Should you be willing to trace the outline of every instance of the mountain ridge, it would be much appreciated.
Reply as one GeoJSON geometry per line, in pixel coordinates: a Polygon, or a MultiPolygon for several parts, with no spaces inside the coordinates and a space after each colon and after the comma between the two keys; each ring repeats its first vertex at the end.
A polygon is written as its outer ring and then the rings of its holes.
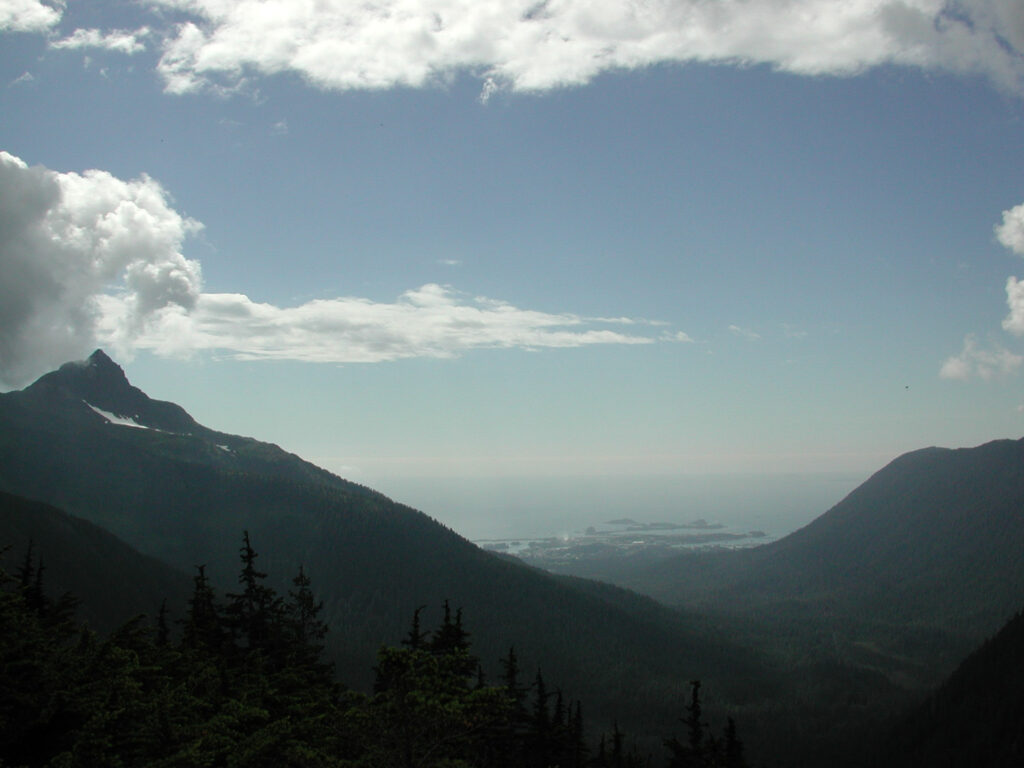
{"type": "Polygon", "coordinates": [[[423,621],[431,624],[444,600],[463,608],[476,650],[492,672],[513,642],[525,670],[542,663],[555,669],[566,690],[592,703],[591,718],[621,716],[632,705],[643,728],[660,721],[670,730],[689,680],[700,677],[723,698],[772,685],[753,653],[741,650],[697,620],[615,587],[585,585],[487,553],[415,509],[393,502],[384,495],[345,480],[264,442],[190,426],[186,433],[157,430],[148,402],[135,395],[120,369],[97,357],[97,374],[88,366],[64,366],[21,391],[0,395],[0,490],[49,503],[106,528],[140,551],[186,570],[204,562],[211,579],[229,589],[237,577],[237,549],[243,529],[249,530],[262,567],[281,589],[302,565],[325,604],[325,617],[333,628],[328,646],[344,681],[357,686],[368,686],[370,661],[381,642],[395,643],[404,635],[414,609],[426,604],[423,621]],[[110,421],[95,408],[151,427],[143,429],[110,421]]]}
{"type": "Polygon", "coordinates": [[[70,593],[78,602],[77,613],[91,628],[99,632],[110,632],[135,615],[144,614],[155,618],[164,600],[171,614],[182,615],[193,580],[182,571],[151,557],[144,556],[103,528],[44,503],[30,500],[0,491],[0,567],[14,575],[30,554],[34,568],[43,568],[42,587],[50,597],[70,593]]]}
{"type": "Polygon", "coordinates": [[[1010,768],[1024,764],[1024,612],[1018,612],[992,637],[971,653],[943,683],[923,702],[898,720],[881,742],[876,764],[890,768],[911,768],[925,765],[935,768],[952,768],[965,765],[979,765],[1010,768]]]}
{"type": "Polygon", "coordinates": [[[159,429],[119,367],[98,357],[97,373],[65,366],[21,391],[0,395],[0,489],[45,501],[104,526],[143,551],[184,569],[205,562],[212,577],[228,589],[237,573],[236,549],[242,528],[250,530],[263,567],[282,587],[301,563],[324,600],[333,653],[345,682],[365,686],[370,681],[360,678],[379,643],[399,641],[415,608],[426,605],[423,621],[434,624],[443,599],[463,607],[476,652],[493,666],[513,642],[525,670],[542,662],[570,694],[594,703],[592,718],[635,715],[621,724],[655,739],[672,730],[689,680],[704,680],[708,707],[737,713],[759,754],[799,758],[808,764],[857,764],[849,745],[931,684],[1011,613],[999,615],[1018,583],[1020,510],[1024,508],[1024,441],[996,441],[974,449],[925,448],[895,459],[812,524],[777,542],[754,549],[683,557],[644,571],[636,568],[619,582],[635,591],[543,572],[482,550],[418,511],[324,471],[270,444],[194,426],[185,433],[159,429]],[[986,513],[1002,522],[987,529],[975,523],[986,513]],[[682,606],[673,611],[645,596],[652,594],[682,606]],[[802,729],[802,744],[794,745],[786,727],[802,729]],[[935,539],[917,546],[922,529],[935,539]],[[837,745],[847,750],[844,762],[836,762],[837,745]],[[771,652],[750,650],[766,642],[771,652]]]}
{"type": "Polygon", "coordinates": [[[192,430],[206,431],[182,407],[169,402],[154,400],[129,382],[123,370],[101,349],[96,349],[86,360],[64,363],[59,369],[45,374],[23,390],[31,396],[53,397],[70,392],[80,395],[86,404],[119,417],[135,421],[139,426],[187,435],[192,430]]]}
{"type": "Polygon", "coordinates": [[[1024,440],[1001,439],[970,448],[925,448],[897,457],[817,519],[782,539],[753,548],[689,553],[657,561],[640,562],[625,558],[559,569],[563,572],[607,580],[687,610],[704,614],[752,646],[764,646],[780,636],[790,638],[786,654],[793,664],[809,658],[836,659],[866,671],[878,671],[897,684],[922,691],[938,683],[966,653],[995,631],[1024,603],[1024,450],[1024,440]]]}

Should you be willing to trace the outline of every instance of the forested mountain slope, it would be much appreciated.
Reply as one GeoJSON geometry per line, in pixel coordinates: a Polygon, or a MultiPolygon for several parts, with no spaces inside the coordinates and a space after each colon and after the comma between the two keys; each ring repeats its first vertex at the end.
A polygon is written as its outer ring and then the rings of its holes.
{"type": "Polygon", "coordinates": [[[593,718],[631,715],[649,729],[672,728],[690,679],[703,678],[721,697],[756,696],[768,685],[749,655],[688,617],[614,588],[587,588],[482,551],[421,513],[315,467],[271,445],[202,428],[176,405],[153,401],[128,383],[121,369],[99,351],[86,362],[66,365],[22,391],[0,395],[0,489],[51,503],[105,527],[136,548],[186,570],[205,562],[214,581],[230,590],[236,575],[234,548],[247,528],[267,570],[285,581],[303,565],[325,603],[325,618],[332,628],[327,645],[345,683],[368,685],[368,664],[380,643],[401,639],[414,609],[425,604],[424,622],[437,623],[436,608],[446,599],[463,608],[474,633],[473,647],[492,671],[513,642],[526,670],[542,662],[551,668],[548,679],[591,704],[593,718]]]}
{"type": "Polygon", "coordinates": [[[978,766],[989,768],[1016,768],[1024,764],[1024,613],[1018,613],[999,632],[968,657],[941,687],[892,731],[884,744],[877,761],[879,765],[892,768],[978,766]]]}
{"type": "MultiPolygon", "coordinates": [[[[655,562],[621,558],[565,571],[607,580],[702,615],[736,640],[774,655],[789,672],[778,697],[770,704],[762,732],[768,740],[778,733],[771,712],[787,711],[779,742],[762,748],[762,754],[783,754],[796,733],[806,764],[870,764],[870,754],[856,751],[893,716],[945,679],[965,656],[996,631],[1024,601],[1024,441],[999,440],[971,449],[930,448],[909,453],[890,463],[814,522],[779,541],[751,549],[691,553],[655,562]]],[[[757,707],[747,712],[748,728],[757,707]]]]}
{"type": "Polygon", "coordinates": [[[930,448],[909,453],[891,462],[814,522],[778,541],[751,549],[681,555],[659,563],[623,563],[601,575],[671,604],[728,614],[761,615],[826,616],[836,621],[856,620],[938,629],[962,638],[971,647],[1000,626],[1024,598],[1024,440],[999,440],[971,449],[930,448]]]}
{"type": "Polygon", "coordinates": [[[0,492],[0,549],[7,548],[0,556],[0,566],[11,576],[28,569],[37,574],[41,566],[40,582],[43,590],[52,597],[70,593],[78,602],[77,614],[91,627],[100,632],[110,632],[135,615],[146,614],[155,618],[163,601],[167,601],[167,610],[181,616],[192,587],[192,577],[156,559],[142,555],[104,529],[46,504],[0,492]]]}

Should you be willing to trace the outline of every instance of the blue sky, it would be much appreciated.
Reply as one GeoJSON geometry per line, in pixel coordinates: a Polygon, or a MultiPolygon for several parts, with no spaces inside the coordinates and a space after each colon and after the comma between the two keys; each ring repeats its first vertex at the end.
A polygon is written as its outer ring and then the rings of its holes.
{"type": "Polygon", "coordinates": [[[384,490],[401,479],[833,472],[866,474],[903,452],[928,445],[965,446],[1024,432],[1024,288],[1018,288],[1024,239],[1024,7],[1012,0],[662,2],[477,0],[295,3],[282,0],[150,0],[142,3],[0,0],[0,222],[0,376],[8,389],[103,345],[150,396],[177,401],[208,426],[273,441],[338,473],[384,490]]]}

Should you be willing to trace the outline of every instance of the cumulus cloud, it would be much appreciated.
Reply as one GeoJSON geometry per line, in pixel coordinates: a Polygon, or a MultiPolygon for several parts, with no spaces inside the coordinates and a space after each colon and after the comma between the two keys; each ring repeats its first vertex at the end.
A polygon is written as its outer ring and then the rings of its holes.
{"type": "Polygon", "coordinates": [[[50,47],[57,49],[72,49],[95,48],[131,55],[145,50],[144,38],[148,36],[150,31],[147,27],[136,30],[116,30],[105,32],[95,28],[75,30],[70,36],[50,43],[50,47]]]}
{"type": "MultiPolygon", "coordinates": [[[[1018,368],[1024,358],[998,346],[985,350],[979,348],[974,337],[969,335],[965,338],[963,350],[959,355],[950,357],[943,364],[939,372],[942,378],[965,380],[975,376],[985,379],[989,379],[1012,372],[1018,368]]],[[[1001,222],[994,227],[995,238],[1008,250],[1024,256],[1024,203],[1003,212],[1001,222]]],[[[1005,283],[1006,300],[1009,312],[1002,322],[1002,329],[1017,336],[1024,336],[1024,282],[1011,275],[1005,283]]],[[[1024,5],[1018,15],[1024,20],[1024,5]]]]}
{"type": "Polygon", "coordinates": [[[940,378],[956,380],[965,380],[976,377],[988,380],[1009,374],[1017,370],[1024,361],[1022,357],[996,345],[989,349],[980,349],[974,336],[969,335],[964,339],[963,349],[959,355],[948,357],[940,369],[940,378]]]}
{"type": "MultiPolygon", "coordinates": [[[[995,227],[995,234],[1000,243],[1017,254],[1024,255],[1024,203],[1003,212],[1001,223],[995,227]]],[[[1024,335],[1024,283],[1011,275],[1007,280],[1005,287],[1009,312],[1001,324],[1005,330],[1016,335],[1024,335]]]]}
{"type": "Polygon", "coordinates": [[[125,182],[104,171],[91,170],[84,173],[58,173],[42,167],[31,167],[11,154],[0,152],[0,380],[15,385],[47,368],[77,356],[92,344],[102,314],[97,298],[107,292],[117,296],[122,308],[122,334],[143,327],[152,314],[172,304],[187,310],[194,306],[200,290],[199,263],[186,259],[181,252],[182,241],[201,226],[173,210],[162,187],[147,175],[125,182]]]}
{"type": "Polygon", "coordinates": [[[126,182],[100,170],[66,174],[28,165],[15,156],[0,151],[0,381],[16,386],[68,359],[80,357],[98,342],[124,355],[145,348],[163,355],[186,355],[205,350],[240,359],[283,359],[316,362],[371,363],[413,357],[451,358],[475,349],[514,348],[564,348],[598,344],[650,344],[655,339],[610,328],[643,323],[629,318],[592,318],[531,310],[486,297],[468,297],[447,286],[428,284],[404,293],[391,303],[355,297],[316,300],[294,307],[277,307],[240,294],[202,293],[200,264],[181,255],[182,242],[202,225],[175,211],[160,184],[146,176],[126,182]]]}
{"type": "Polygon", "coordinates": [[[37,0],[0,0],[0,32],[43,32],[49,30],[60,21],[64,4],[59,0],[49,3],[44,3],[37,0]]]}
{"type": "Polygon", "coordinates": [[[1003,246],[1020,255],[1024,255],[1024,203],[1003,212],[1002,217],[1002,222],[995,227],[995,233],[998,240],[1003,246]]]}
{"type": "Polygon", "coordinates": [[[1010,313],[1002,320],[1002,327],[1009,332],[1019,336],[1024,334],[1024,281],[1018,281],[1016,277],[1010,276],[1007,280],[1005,288],[1007,296],[1007,303],[1010,313]]]}
{"type": "Polygon", "coordinates": [[[303,3],[287,0],[152,0],[153,4],[183,12],[189,17],[168,37],[159,67],[171,92],[237,85],[249,73],[297,72],[317,86],[330,89],[375,89],[402,86],[416,87],[466,73],[480,78],[484,102],[499,88],[533,91],[584,83],[604,72],[643,67],[665,62],[718,62],[768,65],[782,71],[807,75],[850,75],[885,64],[983,75],[1008,90],[1020,90],[1024,79],[1024,6],[1017,0],[638,0],[384,0],[366,4],[337,0],[303,3]]]}

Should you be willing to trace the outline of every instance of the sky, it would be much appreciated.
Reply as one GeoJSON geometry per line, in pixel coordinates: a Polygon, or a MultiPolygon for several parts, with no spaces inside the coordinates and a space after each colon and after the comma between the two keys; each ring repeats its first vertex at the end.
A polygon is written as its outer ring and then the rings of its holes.
{"type": "Polygon", "coordinates": [[[417,484],[562,477],[579,479],[834,473],[861,479],[905,451],[932,445],[968,446],[1024,433],[1024,6],[1017,0],[540,0],[378,0],[370,4],[338,0],[0,0],[0,383],[8,390],[102,346],[150,396],[177,402],[208,427],[271,441],[333,471],[416,504],[417,484]]]}

